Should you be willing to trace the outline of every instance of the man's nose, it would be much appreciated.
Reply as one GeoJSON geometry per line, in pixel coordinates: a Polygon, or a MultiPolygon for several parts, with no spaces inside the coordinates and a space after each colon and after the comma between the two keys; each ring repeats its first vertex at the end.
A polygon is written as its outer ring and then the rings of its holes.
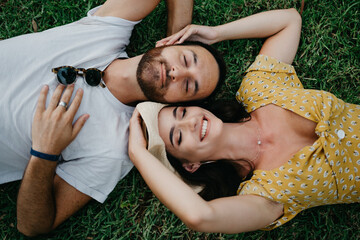
{"type": "Polygon", "coordinates": [[[170,71],[169,74],[169,75],[171,79],[171,81],[178,81],[186,77],[188,77],[189,74],[187,70],[180,66],[172,66],[170,71]]]}

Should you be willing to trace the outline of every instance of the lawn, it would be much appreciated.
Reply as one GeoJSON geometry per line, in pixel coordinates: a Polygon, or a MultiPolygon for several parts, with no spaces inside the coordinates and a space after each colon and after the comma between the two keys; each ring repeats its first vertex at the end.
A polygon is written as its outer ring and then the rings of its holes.
{"type": "MultiPolygon", "coordinates": [[[[103,205],[93,201],[50,234],[35,239],[345,239],[360,239],[360,204],[325,206],[307,210],[301,213],[293,220],[281,227],[269,232],[259,231],[234,235],[220,234],[205,234],[189,230],[184,224],[158,201],[147,187],[137,170],[133,169],[128,176],[119,183],[103,205]]],[[[296,70],[305,87],[329,91],[348,102],[360,104],[360,2],[356,0],[314,0],[305,2],[301,42],[294,64],[296,70]]],[[[86,15],[87,11],[103,2],[98,0],[59,0],[55,1],[35,0],[0,0],[0,40],[19,35],[43,30],[75,21],[86,15]]],[[[300,9],[300,1],[280,0],[271,1],[265,0],[209,0],[203,1],[195,0],[193,22],[198,24],[217,25],[266,10],[293,7],[300,9]]],[[[228,66],[228,76],[218,98],[233,98],[241,80],[241,75],[255,58],[261,47],[262,40],[238,40],[219,43],[215,46],[223,53],[228,66]]],[[[165,36],[166,30],[166,8],[163,1],[155,10],[135,28],[128,51],[130,57],[140,54],[154,46],[155,41],[165,36]]],[[[25,239],[16,229],[16,198],[19,182],[0,185],[0,239],[25,239]]]]}

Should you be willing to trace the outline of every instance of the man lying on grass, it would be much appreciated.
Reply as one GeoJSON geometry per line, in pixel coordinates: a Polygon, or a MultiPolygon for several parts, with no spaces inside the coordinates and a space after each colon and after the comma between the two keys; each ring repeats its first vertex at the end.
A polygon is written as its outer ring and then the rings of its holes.
{"type": "MultiPolygon", "coordinates": [[[[128,44],[133,27],[156,7],[160,0],[107,0],[105,4],[89,11],[87,16],[76,22],[37,33],[23,35],[9,39],[0,42],[0,51],[3,56],[0,60],[0,87],[5,90],[0,96],[0,184],[22,179],[17,202],[17,229],[26,235],[31,236],[51,231],[86,204],[92,198],[103,203],[108,195],[133,166],[127,155],[128,123],[133,111],[133,106],[138,102],[146,100],[165,102],[174,102],[196,100],[208,97],[218,85],[222,66],[222,62],[213,50],[195,45],[175,46],[151,50],[144,55],[128,58],[125,49],[128,44]],[[67,108],[75,98],[72,92],[83,95],[83,101],[75,117],[82,123],[89,117],[84,129],[65,150],[45,137],[50,133],[32,131],[32,121],[34,116],[37,96],[44,85],[48,85],[48,93],[60,96],[64,87],[59,85],[71,85],[65,92],[59,103],[45,105],[57,110],[58,117],[66,113],[67,108]],[[40,134],[41,141],[36,142],[31,138],[40,134]]],[[[170,34],[191,22],[192,9],[193,5],[192,1],[168,0],[170,34]]],[[[50,118],[50,114],[43,117],[50,118]]]]}

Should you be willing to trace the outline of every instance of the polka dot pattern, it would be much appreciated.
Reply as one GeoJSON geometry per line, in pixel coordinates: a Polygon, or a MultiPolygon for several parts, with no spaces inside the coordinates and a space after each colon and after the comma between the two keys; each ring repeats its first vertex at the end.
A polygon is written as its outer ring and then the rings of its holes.
{"type": "Polygon", "coordinates": [[[279,226],[290,220],[303,210],[316,206],[332,204],[360,202],[360,106],[343,102],[331,93],[325,91],[304,89],[292,66],[267,56],[259,55],[247,71],[245,76],[236,95],[237,100],[244,103],[248,113],[271,103],[288,110],[317,123],[315,130],[318,138],[312,146],[306,146],[297,153],[286,163],[280,167],[269,171],[255,170],[254,174],[251,179],[241,184],[238,191],[238,195],[253,194],[265,197],[284,205],[284,215],[263,230],[270,230],[279,226]]]}

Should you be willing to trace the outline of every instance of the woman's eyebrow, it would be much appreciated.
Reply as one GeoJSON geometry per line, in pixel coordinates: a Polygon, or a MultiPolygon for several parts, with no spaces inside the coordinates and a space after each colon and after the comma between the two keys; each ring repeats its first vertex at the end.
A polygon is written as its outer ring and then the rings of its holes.
{"type": "MultiPolygon", "coordinates": [[[[171,145],[174,147],[173,140],[173,136],[174,128],[173,126],[170,130],[169,137],[171,145]]],[[[178,107],[175,107],[173,111],[173,115],[176,120],[176,114],[178,107]]]]}
{"type": "Polygon", "coordinates": [[[173,115],[176,120],[176,114],[178,107],[175,107],[173,111],[173,115]]]}

